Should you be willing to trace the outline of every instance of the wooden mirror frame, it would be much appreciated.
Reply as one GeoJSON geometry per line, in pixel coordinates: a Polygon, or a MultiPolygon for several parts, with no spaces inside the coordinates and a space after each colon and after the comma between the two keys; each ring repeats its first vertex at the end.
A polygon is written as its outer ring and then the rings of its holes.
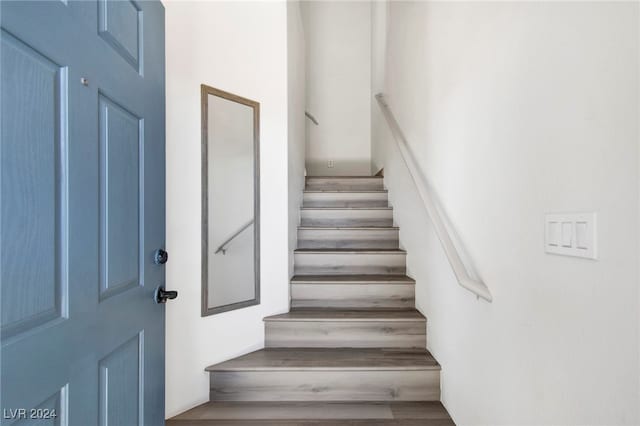
{"type": "Polygon", "coordinates": [[[201,222],[202,226],[201,243],[202,248],[201,255],[201,267],[202,293],[201,316],[207,316],[260,304],[260,187],[259,183],[260,173],[259,138],[260,132],[260,106],[258,102],[202,84],[201,89],[201,202],[201,222]],[[209,291],[208,286],[208,266],[209,252],[208,231],[209,227],[208,220],[208,121],[208,100],[209,94],[248,106],[253,109],[254,179],[254,287],[254,298],[243,301],[216,307],[209,307],[208,300],[209,291]]]}

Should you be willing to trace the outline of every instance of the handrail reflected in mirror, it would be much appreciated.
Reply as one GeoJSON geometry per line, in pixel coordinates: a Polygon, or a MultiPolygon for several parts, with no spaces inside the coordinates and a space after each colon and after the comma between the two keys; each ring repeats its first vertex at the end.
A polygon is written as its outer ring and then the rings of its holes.
{"type": "Polygon", "coordinates": [[[313,122],[316,126],[320,124],[319,123],[315,117],[310,113],[307,111],[305,111],[305,116],[313,122]]]}
{"type": "Polygon", "coordinates": [[[254,222],[254,219],[251,219],[249,222],[244,225],[239,229],[231,236],[220,245],[214,253],[214,254],[218,254],[220,251],[224,255],[226,254],[227,246],[239,235],[245,230],[251,226],[254,222]]]}

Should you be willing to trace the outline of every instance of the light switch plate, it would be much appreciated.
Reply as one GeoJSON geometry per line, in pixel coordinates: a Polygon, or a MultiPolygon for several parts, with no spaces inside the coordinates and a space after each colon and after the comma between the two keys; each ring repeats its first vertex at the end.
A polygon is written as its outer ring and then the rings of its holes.
{"type": "Polygon", "coordinates": [[[553,254],[580,257],[592,259],[597,259],[597,215],[594,211],[590,213],[553,213],[545,214],[545,252],[553,254]]]}

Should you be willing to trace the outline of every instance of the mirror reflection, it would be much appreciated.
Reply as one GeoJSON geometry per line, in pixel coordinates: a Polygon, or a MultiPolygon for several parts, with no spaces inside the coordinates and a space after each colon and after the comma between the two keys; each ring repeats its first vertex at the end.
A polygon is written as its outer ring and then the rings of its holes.
{"type": "Polygon", "coordinates": [[[208,315],[254,305],[259,303],[259,248],[258,155],[259,103],[204,85],[202,89],[202,149],[203,155],[202,180],[203,232],[202,315],[208,315]]]}

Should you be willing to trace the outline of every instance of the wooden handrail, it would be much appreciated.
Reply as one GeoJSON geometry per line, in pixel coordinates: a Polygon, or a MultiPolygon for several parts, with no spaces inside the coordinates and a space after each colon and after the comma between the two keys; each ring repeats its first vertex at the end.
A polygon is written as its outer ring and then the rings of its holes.
{"type": "Polygon", "coordinates": [[[470,291],[479,297],[491,302],[492,296],[488,288],[484,282],[475,279],[471,277],[459,254],[431,195],[424,177],[420,172],[418,165],[412,155],[407,142],[399,126],[382,93],[375,95],[375,96],[388,124],[400,151],[403,160],[410,174],[422,201],[429,216],[458,282],[462,287],[470,291]]]}

